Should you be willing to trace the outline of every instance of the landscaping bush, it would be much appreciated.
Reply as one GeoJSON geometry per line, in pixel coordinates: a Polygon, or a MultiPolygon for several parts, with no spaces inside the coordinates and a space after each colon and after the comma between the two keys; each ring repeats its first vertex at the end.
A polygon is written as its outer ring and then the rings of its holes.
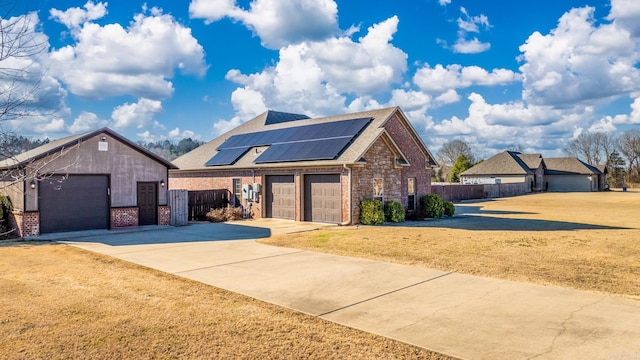
{"type": "Polygon", "coordinates": [[[206,215],[206,220],[213,222],[223,222],[243,219],[243,214],[242,207],[233,207],[227,206],[229,207],[225,207],[217,209],[211,209],[206,215]]]}
{"type": "Polygon", "coordinates": [[[444,206],[444,202],[441,196],[437,194],[428,194],[420,197],[420,209],[423,214],[427,217],[432,218],[441,218],[443,215],[444,206]]]}
{"type": "Polygon", "coordinates": [[[455,211],[455,204],[454,206],[453,202],[447,201],[445,202],[444,203],[444,215],[450,217],[454,215],[455,211]]]}
{"type": "Polygon", "coordinates": [[[383,209],[383,205],[381,201],[373,199],[369,199],[367,200],[363,200],[360,204],[360,223],[367,225],[375,225],[383,223],[385,217],[383,209]]]}
{"type": "Polygon", "coordinates": [[[4,234],[5,232],[9,230],[8,227],[9,211],[13,210],[11,202],[9,198],[5,196],[0,194],[0,234],[4,234]]]}
{"type": "Polygon", "coordinates": [[[405,221],[405,210],[403,206],[399,202],[395,201],[389,201],[384,203],[384,211],[385,221],[390,222],[394,222],[396,223],[405,221]]]}

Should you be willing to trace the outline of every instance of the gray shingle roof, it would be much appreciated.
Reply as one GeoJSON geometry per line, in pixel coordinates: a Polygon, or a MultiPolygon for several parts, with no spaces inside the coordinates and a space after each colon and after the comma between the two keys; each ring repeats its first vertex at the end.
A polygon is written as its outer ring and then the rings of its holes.
{"type": "Polygon", "coordinates": [[[584,174],[588,175],[595,174],[601,174],[601,171],[595,167],[587,164],[576,158],[570,157],[566,157],[562,158],[548,158],[544,160],[546,165],[545,175],[561,175],[584,174]]]}
{"type": "Polygon", "coordinates": [[[22,153],[10,158],[0,161],[0,169],[14,168],[32,161],[40,159],[57,152],[63,149],[77,144],[102,133],[105,133],[115,138],[147,156],[159,162],[172,169],[176,168],[174,164],[163,158],[145,149],[112,130],[107,128],[100,129],[57,139],[34,149],[22,153]]]}
{"type": "MultiPolygon", "coordinates": [[[[376,140],[387,133],[383,126],[396,113],[412,127],[398,106],[389,108],[310,119],[304,118],[275,123],[267,121],[270,113],[268,111],[246,122],[224,134],[174,160],[173,163],[181,170],[211,170],[234,169],[316,166],[333,166],[345,164],[355,164],[376,140]],[[337,158],[332,160],[321,160],[273,163],[255,164],[254,159],[267,147],[253,148],[231,165],[208,167],[204,164],[218,152],[217,148],[229,138],[234,135],[322,123],[324,123],[368,117],[373,118],[371,122],[337,158]]],[[[419,143],[420,150],[424,152],[433,164],[437,163],[420,138],[416,135],[416,139],[419,143]]]]}
{"type": "Polygon", "coordinates": [[[517,156],[528,166],[530,170],[534,171],[539,168],[543,160],[541,154],[518,154],[517,156]]]}
{"type": "Polygon", "coordinates": [[[533,174],[529,167],[520,157],[520,153],[509,151],[504,151],[484,161],[461,173],[460,175],[468,176],[475,175],[522,175],[533,174]]]}

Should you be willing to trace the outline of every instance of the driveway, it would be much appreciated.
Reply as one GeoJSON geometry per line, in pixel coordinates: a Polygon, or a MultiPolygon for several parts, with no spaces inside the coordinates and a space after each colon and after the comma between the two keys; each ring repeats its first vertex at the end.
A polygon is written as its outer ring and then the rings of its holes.
{"type": "Polygon", "coordinates": [[[144,227],[131,229],[60,234],[39,237],[63,242],[232,291],[349,326],[457,357],[471,359],[640,359],[640,301],[610,295],[480,277],[396,264],[262,245],[252,240],[274,234],[307,231],[324,225],[265,219],[227,224],[194,224],[178,228],[144,227]]]}

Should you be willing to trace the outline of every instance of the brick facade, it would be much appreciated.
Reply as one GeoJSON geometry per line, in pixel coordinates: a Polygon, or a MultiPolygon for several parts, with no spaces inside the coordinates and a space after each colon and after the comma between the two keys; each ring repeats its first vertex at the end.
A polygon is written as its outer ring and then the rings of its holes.
{"type": "Polygon", "coordinates": [[[111,208],[111,220],[110,227],[115,228],[133,226],[138,226],[139,215],[139,211],[138,207],[124,207],[120,208],[111,208]]]}
{"type": "Polygon", "coordinates": [[[399,119],[396,113],[384,126],[387,131],[409,162],[410,166],[403,166],[401,172],[402,181],[401,188],[401,202],[405,208],[407,208],[408,190],[408,178],[415,178],[415,195],[418,200],[422,195],[431,194],[431,177],[432,169],[428,164],[428,158],[420,149],[418,142],[419,140],[414,137],[415,132],[409,128],[410,125],[399,119]]]}
{"type": "Polygon", "coordinates": [[[15,234],[20,237],[24,237],[40,235],[39,224],[39,212],[23,212],[11,211],[9,214],[9,225],[8,223],[10,229],[15,229],[16,233],[15,234]]]}
{"type": "Polygon", "coordinates": [[[355,224],[359,222],[359,205],[362,200],[372,198],[374,194],[373,183],[374,179],[381,179],[384,189],[383,201],[399,201],[406,209],[408,204],[408,178],[415,179],[415,194],[416,208],[419,197],[431,193],[431,170],[430,155],[423,145],[422,141],[400,111],[395,113],[381,125],[387,131],[376,138],[363,155],[365,161],[361,164],[348,163],[343,165],[324,167],[296,167],[296,163],[290,163],[289,168],[270,169],[262,168],[250,170],[240,168],[236,170],[220,169],[215,168],[184,171],[170,171],[169,189],[204,190],[224,189],[233,194],[233,178],[239,178],[242,184],[260,183],[263,189],[257,202],[242,201],[242,206],[249,206],[253,217],[258,218],[265,216],[265,208],[263,204],[266,175],[293,175],[295,188],[295,220],[304,222],[304,174],[339,174],[341,190],[341,215],[342,223],[355,224]]]}
{"type": "Polygon", "coordinates": [[[171,210],[170,206],[159,206],[158,209],[158,225],[170,225],[171,219],[171,210]]]}

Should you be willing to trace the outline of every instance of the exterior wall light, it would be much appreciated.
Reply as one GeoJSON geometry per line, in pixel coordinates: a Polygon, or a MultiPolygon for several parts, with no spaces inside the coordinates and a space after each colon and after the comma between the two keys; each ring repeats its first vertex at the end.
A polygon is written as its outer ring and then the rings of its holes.
{"type": "Polygon", "coordinates": [[[165,187],[165,181],[163,180],[160,181],[160,186],[163,187],[165,187]]]}
{"type": "Polygon", "coordinates": [[[35,189],[36,187],[36,185],[35,180],[31,180],[30,185],[30,187],[31,189],[35,189]]]}

